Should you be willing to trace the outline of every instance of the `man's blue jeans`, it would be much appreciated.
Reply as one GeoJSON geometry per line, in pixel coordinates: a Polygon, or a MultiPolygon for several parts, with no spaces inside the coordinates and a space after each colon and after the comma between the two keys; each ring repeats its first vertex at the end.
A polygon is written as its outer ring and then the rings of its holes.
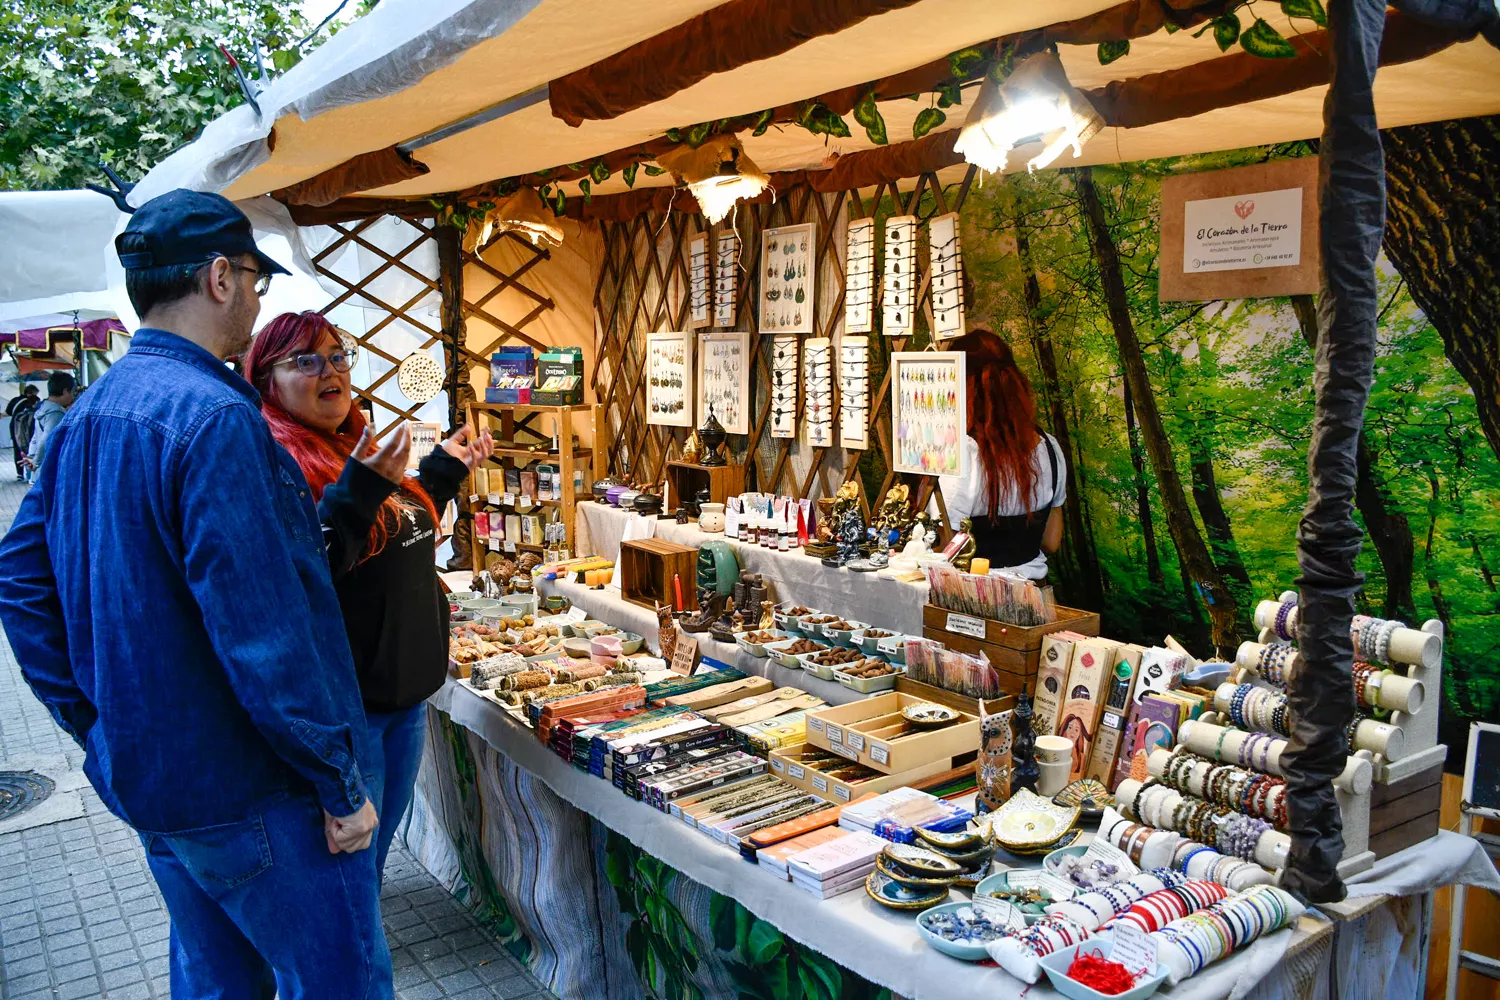
{"type": "Polygon", "coordinates": [[[268,962],[274,970],[281,1000],[390,1000],[393,995],[391,959],[382,926],[372,848],[353,854],[330,855],[324,834],[322,810],[311,797],[297,795],[273,801],[251,820],[176,835],[141,834],[148,862],[171,915],[170,979],[172,1000],[259,1000],[268,962]]]}
{"type": "Polygon", "coordinates": [[[387,713],[366,711],[369,747],[363,758],[366,783],[379,816],[375,845],[377,871],[382,877],[391,842],[413,799],[414,786],[424,749],[426,730],[426,702],[408,709],[387,713]]]}

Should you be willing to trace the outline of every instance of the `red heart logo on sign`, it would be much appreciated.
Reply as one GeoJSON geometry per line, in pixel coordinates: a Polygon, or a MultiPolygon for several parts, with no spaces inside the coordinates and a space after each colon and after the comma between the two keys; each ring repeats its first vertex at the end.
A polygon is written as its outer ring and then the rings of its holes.
{"type": "Polygon", "coordinates": [[[1242,219],[1248,218],[1253,212],[1255,208],[1255,204],[1253,200],[1247,199],[1236,203],[1234,209],[1237,215],[1242,219]]]}

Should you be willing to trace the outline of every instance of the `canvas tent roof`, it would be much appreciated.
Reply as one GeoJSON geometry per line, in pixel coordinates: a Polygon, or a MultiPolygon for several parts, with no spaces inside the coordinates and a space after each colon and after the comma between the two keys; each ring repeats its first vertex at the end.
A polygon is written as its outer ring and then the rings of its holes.
{"type": "MultiPolygon", "coordinates": [[[[411,154],[426,172],[345,192],[372,196],[413,198],[466,189],[491,180],[586,160],[658,137],[667,129],[751,112],[914,69],[967,45],[1098,13],[1120,0],[921,0],[885,3],[885,10],[775,55],[717,72],[637,109],[575,127],[554,116],[542,87],[716,7],[758,6],[745,0],[658,0],[634,5],[607,0],[393,0],[341,32],[260,95],[264,121],[248,107],[236,108],[208,127],[200,139],[161,163],[135,191],[134,202],[179,185],[221,190],[236,200],[271,192],[314,177],[355,157],[409,142],[490,109],[504,114],[416,149],[411,154]]],[[[1108,128],[1090,141],[1081,160],[1062,159],[1057,165],[1111,162],[1225,149],[1314,137],[1321,131],[1323,84],[1282,95],[1135,128],[1108,128]]],[[[1382,68],[1375,88],[1381,127],[1500,112],[1500,53],[1480,39],[1450,46],[1419,60],[1382,68]]],[[[1094,44],[1059,46],[1072,83],[1085,90],[1220,58],[1211,34],[1160,31],[1134,40],[1129,56],[1100,66],[1094,44]]],[[[792,126],[745,139],[746,151],[766,170],[819,169],[830,152],[855,153],[872,145],[852,120],[853,138],[829,141],[792,126]]],[[[881,103],[893,144],[910,137],[912,120],[926,102],[898,99],[881,103]]],[[[1288,37],[1307,32],[1309,21],[1288,22],[1279,12],[1268,18],[1288,37]]],[[[951,109],[945,129],[962,125],[964,108],[951,109]]],[[[618,172],[595,192],[624,190],[618,172]]],[[[640,175],[636,187],[670,182],[640,175]]]]}

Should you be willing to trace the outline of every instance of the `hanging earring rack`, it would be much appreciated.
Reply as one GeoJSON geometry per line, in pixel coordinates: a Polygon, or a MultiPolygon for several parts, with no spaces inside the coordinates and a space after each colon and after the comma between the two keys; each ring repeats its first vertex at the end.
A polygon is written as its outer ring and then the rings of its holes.
{"type": "Polygon", "coordinates": [[[872,332],[875,282],[875,221],[870,218],[849,221],[846,237],[845,316],[844,334],[863,334],[872,332]]]}
{"type": "Polygon", "coordinates": [[[915,267],[915,253],[917,218],[913,215],[893,216],[886,220],[884,231],[885,245],[885,260],[882,287],[882,331],[885,336],[896,337],[909,335],[914,330],[915,323],[913,315],[916,298],[915,294],[918,277],[915,267]]]}

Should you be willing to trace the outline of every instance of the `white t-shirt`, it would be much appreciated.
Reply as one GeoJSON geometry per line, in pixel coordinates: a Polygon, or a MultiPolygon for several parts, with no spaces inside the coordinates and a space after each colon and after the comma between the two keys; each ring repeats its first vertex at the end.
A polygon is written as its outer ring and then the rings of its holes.
{"type": "MultiPolygon", "coordinates": [[[[1004,517],[1022,515],[1042,509],[1063,506],[1067,496],[1067,474],[1065,457],[1053,436],[1044,433],[1032,455],[1033,468],[1036,472],[1032,496],[1024,503],[1013,488],[1002,493],[997,511],[990,511],[988,501],[988,478],[977,443],[971,435],[964,438],[964,466],[967,472],[964,476],[940,476],[939,483],[952,529],[958,530],[963,518],[992,514],[1004,517]],[[1050,447],[1052,459],[1047,455],[1050,447]],[[1053,475],[1054,458],[1056,471],[1053,475]]],[[[1005,572],[1030,579],[1044,579],[1047,573],[1046,553],[1039,553],[1036,558],[1021,566],[1003,568],[1005,572]]],[[[928,510],[937,514],[935,502],[928,510]]],[[[992,567],[993,573],[1003,567],[992,567]]]]}

